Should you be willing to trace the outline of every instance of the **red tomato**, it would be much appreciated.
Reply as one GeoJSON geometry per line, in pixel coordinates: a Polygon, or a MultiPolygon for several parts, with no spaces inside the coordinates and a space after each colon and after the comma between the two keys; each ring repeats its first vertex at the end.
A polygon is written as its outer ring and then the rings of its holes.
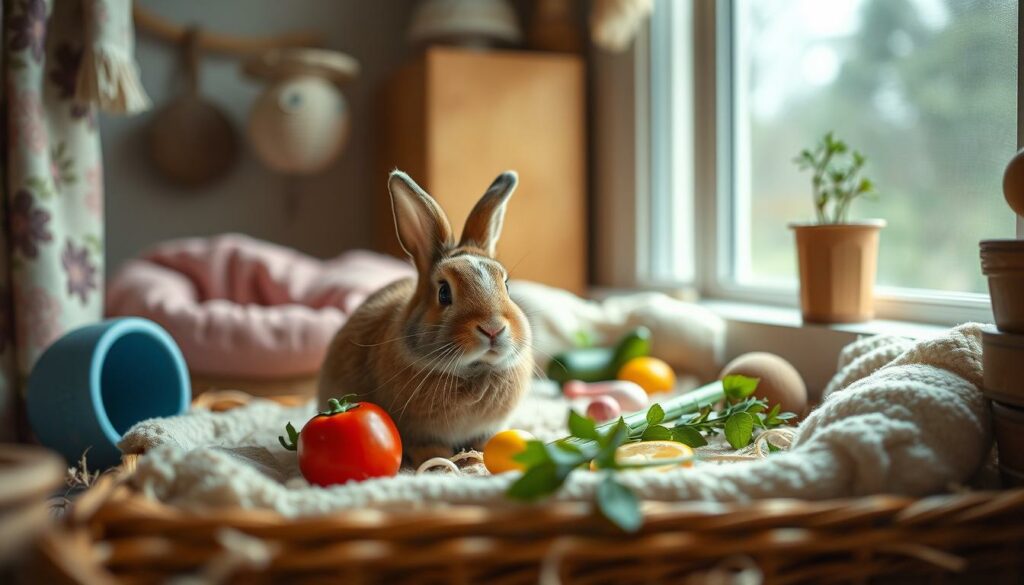
{"type": "Polygon", "coordinates": [[[351,403],[343,398],[329,400],[327,410],[320,413],[308,421],[298,434],[289,422],[287,429],[289,441],[279,436],[280,443],[287,449],[297,450],[300,470],[305,479],[315,485],[326,486],[375,477],[392,476],[398,472],[402,459],[402,448],[400,436],[394,423],[387,413],[377,405],[365,402],[351,403]]]}

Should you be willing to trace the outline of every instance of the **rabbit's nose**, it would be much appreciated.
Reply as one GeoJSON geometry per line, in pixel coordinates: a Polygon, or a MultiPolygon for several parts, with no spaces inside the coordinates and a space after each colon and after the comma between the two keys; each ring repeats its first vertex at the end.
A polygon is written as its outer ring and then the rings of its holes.
{"type": "Polygon", "coordinates": [[[481,325],[477,325],[477,330],[484,334],[490,340],[492,345],[493,345],[499,336],[505,331],[506,327],[505,325],[499,326],[501,327],[493,326],[485,327],[481,325]]]}

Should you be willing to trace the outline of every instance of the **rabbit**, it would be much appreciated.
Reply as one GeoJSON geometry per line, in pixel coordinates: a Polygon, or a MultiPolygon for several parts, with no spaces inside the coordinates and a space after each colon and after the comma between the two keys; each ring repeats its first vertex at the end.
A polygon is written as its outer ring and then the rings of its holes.
{"type": "Polygon", "coordinates": [[[403,444],[406,463],[416,465],[434,456],[450,456],[460,448],[482,449],[484,442],[500,429],[525,393],[532,373],[531,330],[523,310],[508,296],[508,271],[494,257],[508,202],[519,181],[515,172],[507,171],[497,177],[470,212],[460,240],[456,243],[448,219],[437,202],[404,173],[395,169],[388,182],[395,225],[401,246],[415,264],[418,277],[400,280],[373,294],[355,311],[330,343],[318,380],[319,403],[324,406],[329,398],[352,394],[385,408],[397,425],[403,444]]]}

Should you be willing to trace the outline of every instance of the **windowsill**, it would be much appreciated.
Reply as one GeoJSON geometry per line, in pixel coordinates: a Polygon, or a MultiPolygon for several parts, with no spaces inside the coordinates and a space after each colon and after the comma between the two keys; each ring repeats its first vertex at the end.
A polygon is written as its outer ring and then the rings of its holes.
{"type": "Polygon", "coordinates": [[[836,371],[837,360],[842,349],[862,336],[885,335],[922,339],[938,335],[949,328],[938,325],[892,320],[876,320],[860,323],[830,324],[803,323],[799,309],[752,303],[709,299],[699,301],[700,305],[709,309],[724,319],[727,323],[725,355],[727,360],[748,352],[765,351],[779,355],[795,366],[805,381],[812,399],[819,400],[822,391],[836,371]]]}
{"type": "MultiPolygon", "coordinates": [[[[769,304],[709,298],[705,298],[695,301],[700,305],[707,308],[729,322],[797,329],[824,330],[848,334],[854,336],[889,335],[919,339],[934,336],[950,328],[947,326],[911,321],[878,319],[859,323],[840,323],[830,324],[804,323],[799,309],[769,304]]],[[[589,298],[600,300],[610,296],[635,293],[652,289],[634,289],[596,286],[590,289],[589,298]]],[[[686,298],[686,294],[681,295],[663,291],[671,296],[686,298]]]]}
{"type": "Polygon", "coordinates": [[[888,335],[921,339],[936,336],[948,328],[942,326],[904,321],[876,320],[861,323],[825,324],[804,323],[799,310],[795,308],[721,300],[700,300],[699,304],[709,309],[724,319],[727,323],[725,352],[727,360],[748,352],[765,351],[779,355],[795,366],[806,383],[812,400],[820,400],[821,393],[836,371],[837,361],[842,349],[862,336],[888,335]]]}
{"type": "Polygon", "coordinates": [[[751,303],[711,299],[698,301],[700,305],[709,309],[728,321],[797,329],[825,329],[857,335],[889,335],[913,338],[926,338],[939,334],[949,328],[931,324],[890,320],[873,320],[868,322],[831,324],[803,323],[799,309],[751,303]]]}
{"type": "MultiPolygon", "coordinates": [[[[931,337],[948,330],[948,326],[907,321],[877,320],[860,323],[830,324],[812,324],[803,322],[799,309],[768,304],[717,299],[703,299],[696,302],[723,318],[727,324],[724,357],[726,361],[744,353],[765,351],[779,355],[795,366],[805,381],[812,399],[818,399],[822,390],[835,373],[837,360],[842,349],[862,336],[889,335],[920,339],[931,337]]],[[[636,293],[642,290],[604,287],[595,287],[590,290],[590,297],[599,300],[614,295],[636,293]]],[[[678,293],[671,296],[686,298],[688,294],[678,293]]]]}

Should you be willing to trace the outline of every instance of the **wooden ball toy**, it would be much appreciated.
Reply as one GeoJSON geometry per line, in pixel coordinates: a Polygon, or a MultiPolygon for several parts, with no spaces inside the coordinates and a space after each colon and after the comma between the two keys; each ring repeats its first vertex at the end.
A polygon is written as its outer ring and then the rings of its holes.
{"type": "Polygon", "coordinates": [[[1021,149],[1008,163],[1003,176],[1003,190],[1005,199],[1014,212],[1019,215],[1024,216],[1024,149],[1021,149]]]}
{"type": "Polygon", "coordinates": [[[315,49],[274,49],[245,63],[245,72],[251,76],[267,80],[269,84],[254,104],[249,116],[248,135],[255,152],[266,166],[277,172],[300,175],[313,174],[324,170],[337,158],[345,144],[350,126],[349,106],[338,85],[357,75],[359,67],[355,60],[340,52],[315,49]]]}
{"type": "Polygon", "coordinates": [[[720,374],[720,378],[730,375],[740,375],[760,379],[753,396],[765,399],[771,407],[778,403],[782,411],[792,412],[801,417],[805,415],[808,407],[808,396],[806,386],[798,371],[786,360],[776,355],[764,352],[753,352],[739,356],[727,364],[720,374]]]}

